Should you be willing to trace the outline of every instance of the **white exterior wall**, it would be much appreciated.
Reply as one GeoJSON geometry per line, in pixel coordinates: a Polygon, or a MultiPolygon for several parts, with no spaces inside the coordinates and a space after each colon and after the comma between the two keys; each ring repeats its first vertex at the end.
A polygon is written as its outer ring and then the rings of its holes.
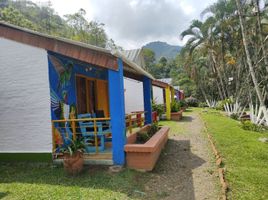
{"type": "Polygon", "coordinates": [[[154,86],[153,87],[153,98],[156,102],[158,104],[164,104],[164,103],[163,88],[158,87],[154,86]]]}
{"type": "Polygon", "coordinates": [[[2,38],[0,38],[0,120],[0,152],[51,152],[52,146],[50,115],[50,100],[49,87],[48,70],[47,53],[45,50],[33,47],[2,38]]]}
{"type": "Polygon", "coordinates": [[[143,83],[132,79],[126,78],[124,78],[124,86],[125,90],[124,94],[125,98],[125,111],[126,113],[130,113],[134,111],[144,111],[144,107],[143,92],[143,83]]]}

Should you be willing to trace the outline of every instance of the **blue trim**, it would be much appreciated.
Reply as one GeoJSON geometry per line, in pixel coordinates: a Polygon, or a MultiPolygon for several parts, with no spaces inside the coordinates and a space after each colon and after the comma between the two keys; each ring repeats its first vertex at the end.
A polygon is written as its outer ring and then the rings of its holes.
{"type": "Polygon", "coordinates": [[[125,163],[125,159],[124,146],[126,142],[125,127],[125,108],[124,95],[123,64],[122,60],[118,57],[118,71],[110,70],[108,70],[109,93],[110,107],[111,126],[112,130],[112,135],[113,157],[113,161],[115,165],[124,165],[125,163]]]}
{"type": "Polygon", "coordinates": [[[152,122],[152,104],[151,106],[152,100],[151,102],[152,96],[151,97],[152,93],[152,84],[151,79],[148,79],[150,78],[144,76],[143,81],[143,89],[144,103],[145,119],[145,124],[151,124],[152,122]]]}

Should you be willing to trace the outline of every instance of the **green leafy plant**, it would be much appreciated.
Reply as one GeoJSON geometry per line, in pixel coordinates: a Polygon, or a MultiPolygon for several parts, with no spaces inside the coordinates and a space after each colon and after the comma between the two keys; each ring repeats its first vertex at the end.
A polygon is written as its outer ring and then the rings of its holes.
{"type": "Polygon", "coordinates": [[[197,107],[198,105],[198,100],[197,99],[193,97],[188,97],[190,98],[186,98],[185,100],[188,105],[188,106],[193,107],[197,107]]]}
{"type": "Polygon", "coordinates": [[[137,134],[136,143],[139,144],[143,144],[147,142],[150,138],[150,137],[147,132],[138,132],[137,134]]]}
{"type": "Polygon", "coordinates": [[[207,103],[205,102],[200,102],[198,106],[199,107],[203,108],[208,107],[207,103]]]}
{"type": "Polygon", "coordinates": [[[233,104],[234,103],[232,99],[225,99],[221,101],[218,101],[216,108],[216,110],[224,110],[224,105],[228,103],[229,104],[233,104]]]}
{"type": "Polygon", "coordinates": [[[251,122],[252,121],[244,120],[246,121],[241,121],[242,125],[242,128],[245,130],[260,132],[262,132],[266,129],[262,126],[260,125],[257,125],[251,122]]]}
{"type": "Polygon", "coordinates": [[[181,108],[183,107],[187,107],[188,106],[187,102],[183,99],[184,100],[179,100],[178,103],[181,108]]]}
{"type": "Polygon", "coordinates": [[[156,112],[157,112],[158,116],[161,116],[164,112],[164,106],[161,104],[156,104],[156,102],[154,99],[152,102],[152,110],[156,112]]]}
{"type": "Polygon", "coordinates": [[[239,116],[237,113],[232,113],[230,116],[230,118],[235,119],[233,120],[238,120],[239,116]]]}
{"type": "Polygon", "coordinates": [[[157,122],[156,122],[152,124],[149,129],[148,132],[149,137],[151,137],[159,130],[159,126],[157,122]]]}
{"type": "Polygon", "coordinates": [[[61,153],[68,153],[68,154],[72,155],[76,152],[84,152],[85,150],[85,145],[83,141],[81,140],[83,139],[78,138],[75,140],[68,139],[70,140],[70,144],[62,147],[60,150],[61,153]]]}
{"type": "Polygon", "coordinates": [[[171,112],[178,112],[180,110],[180,106],[178,102],[177,101],[173,101],[171,104],[171,112]]]}
{"type": "Polygon", "coordinates": [[[147,142],[159,129],[159,127],[158,123],[153,123],[149,128],[147,131],[141,131],[137,133],[137,137],[136,142],[138,144],[143,144],[147,142]]]}

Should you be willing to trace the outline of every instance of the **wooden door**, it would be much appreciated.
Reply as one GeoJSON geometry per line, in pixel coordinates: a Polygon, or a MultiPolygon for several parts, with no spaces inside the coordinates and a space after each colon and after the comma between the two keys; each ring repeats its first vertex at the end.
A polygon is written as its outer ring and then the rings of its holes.
{"type": "Polygon", "coordinates": [[[103,110],[104,112],[105,117],[109,117],[109,102],[108,89],[108,85],[107,81],[99,80],[97,80],[96,82],[97,86],[96,88],[97,95],[96,93],[97,99],[97,109],[99,110],[103,110]]]}
{"type": "Polygon", "coordinates": [[[78,114],[91,113],[95,113],[96,109],[96,84],[95,80],[89,79],[85,77],[80,76],[76,76],[76,87],[77,105],[77,112],[78,114]]]}

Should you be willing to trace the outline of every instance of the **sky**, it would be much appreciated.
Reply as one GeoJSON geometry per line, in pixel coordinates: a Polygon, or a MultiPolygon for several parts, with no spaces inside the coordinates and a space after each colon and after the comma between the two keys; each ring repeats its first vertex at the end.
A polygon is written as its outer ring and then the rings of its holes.
{"type": "MultiPolygon", "coordinates": [[[[139,48],[148,43],[154,41],[162,41],[174,45],[182,45],[186,42],[181,40],[179,36],[181,32],[189,27],[190,23],[193,19],[200,19],[200,12],[217,0],[63,0],[50,0],[55,11],[61,16],[77,12],[81,8],[87,11],[87,20],[94,20],[105,24],[105,29],[108,37],[113,39],[117,45],[121,46],[125,49],[130,49],[139,48]]],[[[45,2],[48,0],[33,0],[34,2],[39,3],[45,2]]]]}

